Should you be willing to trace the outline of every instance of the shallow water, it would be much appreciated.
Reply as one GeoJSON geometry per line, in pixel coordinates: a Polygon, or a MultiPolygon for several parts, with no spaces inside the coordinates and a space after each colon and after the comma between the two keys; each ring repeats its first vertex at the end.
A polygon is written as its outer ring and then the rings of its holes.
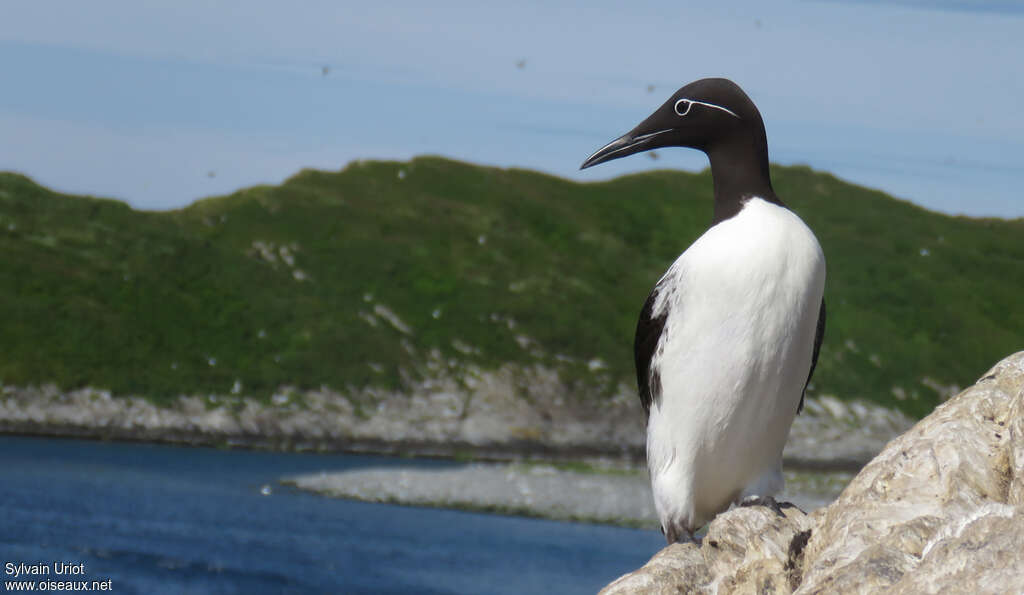
{"type": "Polygon", "coordinates": [[[654,531],[328,499],[300,492],[275,483],[282,476],[319,471],[397,465],[447,466],[455,463],[377,457],[236,451],[154,445],[0,436],[0,519],[0,564],[40,564],[53,570],[53,562],[84,563],[83,576],[26,577],[64,580],[110,581],[115,593],[515,593],[534,592],[593,593],[616,577],[643,564],[663,544],[661,535],[654,531]]]}

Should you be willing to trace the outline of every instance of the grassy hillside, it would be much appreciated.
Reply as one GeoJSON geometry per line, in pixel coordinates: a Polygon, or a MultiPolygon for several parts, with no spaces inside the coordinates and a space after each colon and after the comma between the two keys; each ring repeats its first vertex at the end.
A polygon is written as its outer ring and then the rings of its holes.
{"type": "MultiPolygon", "coordinates": [[[[138,212],[119,202],[56,194],[19,175],[0,173],[0,381],[19,385],[52,381],[65,388],[88,385],[160,399],[183,393],[229,392],[238,382],[245,393],[264,397],[280,385],[348,387],[395,386],[424,374],[431,351],[454,366],[544,363],[581,387],[633,382],[631,342],[639,307],[659,275],[706,226],[711,212],[711,175],[662,171],[584,185],[532,172],[481,167],[437,158],[419,158],[407,163],[360,161],[339,172],[303,171],[280,186],[257,186],[171,212],[138,212]]],[[[968,384],[1003,355],[1024,347],[1024,310],[1019,308],[1024,282],[1024,222],[947,217],[801,167],[774,168],[775,190],[817,231],[828,260],[829,326],[812,392],[891,403],[919,416],[938,402],[938,385],[968,384]]]]}

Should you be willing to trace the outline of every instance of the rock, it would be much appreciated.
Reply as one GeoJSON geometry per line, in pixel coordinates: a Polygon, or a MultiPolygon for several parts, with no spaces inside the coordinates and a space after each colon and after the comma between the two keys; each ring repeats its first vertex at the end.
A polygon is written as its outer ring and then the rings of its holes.
{"type": "MultiPolygon", "coordinates": [[[[414,453],[427,456],[457,456],[470,452],[482,458],[617,458],[634,462],[643,461],[646,422],[633,388],[619,385],[609,398],[596,398],[583,389],[566,384],[554,368],[508,364],[492,371],[466,365],[452,371],[438,352],[428,358],[425,378],[410,381],[399,391],[364,386],[339,392],[323,386],[317,391],[281,386],[269,400],[250,398],[241,393],[182,396],[160,402],[88,388],[62,393],[56,386],[18,387],[0,385],[0,432],[212,444],[230,444],[277,448],[414,453]]],[[[907,416],[879,406],[822,396],[806,399],[804,412],[794,424],[784,456],[792,467],[855,470],[878,453],[887,441],[913,425],[907,416]]]]}
{"type": "Polygon", "coordinates": [[[719,516],[710,525],[700,545],[691,543],[670,545],[657,554],[642,569],[626,575],[607,586],[601,593],[607,595],[623,595],[635,593],[753,593],[766,594],[791,592],[796,571],[813,519],[795,507],[783,505],[783,517],[763,506],[735,508],[719,516]]]}
{"type": "MultiPolygon", "coordinates": [[[[1024,442],[1024,433],[1012,427],[1024,412],[1024,352],[1003,361],[971,388],[940,407],[906,433],[890,443],[851,483],[834,504],[827,508],[820,527],[813,532],[806,554],[808,561],[800,591],[873,591],[906,584],[910,592],[922,592],[911,584],[925,587],[928,578],[922,574],[935,565],[923,563],[932,555],[947,549],[934,547],[960,535],[966,527],[994,515],[1011,516],[1005,509],[1022,507],[1019,499],[1011,504],[1011,485],[1019,485],[1024,474],[1024,460],[1015,460],[1015,452],[1024,442]]],[[[990,570],[995,558],[976,556],[961,547],[959,555],[968,557],[976,577],[990,570]]],[[[1024,548],[1017,548],[1018,557],[1024,560],[1024,548]]],[[[932,585],[930,589],[941,589],[941,585],[932,585]]]]}
{"type": "Polygon", "coordinates": [[[673,544],[660,551],[641,569],[621,577],[600,592],[604,595],[646,593],[654,595],[685,593],[696,585],[705,585],[711,581],[711,576],[700,550],[690,544],[673,544]]]}
{"type": "Polygon", "coordinates": [[[603,593],[888,593],[1024,593],[1024,351],[1004,359],[972,387],[946,403],[892,442],[853,479],[836,502],[808,516],[793,508],[784,509],[785,519],[762,507],[734,509],[715,518],[701,544],[676,544],[663,549],[646,566],[611,583],[603,593]]]}

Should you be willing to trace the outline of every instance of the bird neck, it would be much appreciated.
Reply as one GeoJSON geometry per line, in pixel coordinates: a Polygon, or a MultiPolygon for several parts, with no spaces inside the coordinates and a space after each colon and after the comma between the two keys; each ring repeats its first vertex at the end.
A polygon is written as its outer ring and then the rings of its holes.
{"type": "Polygon", "coordinates": [[[714,206],[713,225],[730,218],[739,213],[745,201],[755,196],[772,203],[784,205],[773,190],[770,179],[768,156],[766,142],[758,139],[739,139],[733,142],[714,147],[707,151],[711,167],[714,191],[714,206]]]}

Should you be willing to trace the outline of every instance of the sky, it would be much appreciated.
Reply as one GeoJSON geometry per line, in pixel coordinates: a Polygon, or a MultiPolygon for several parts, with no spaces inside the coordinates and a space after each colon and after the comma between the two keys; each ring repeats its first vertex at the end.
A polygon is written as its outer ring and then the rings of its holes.
{"type": "Polygon", "coordinates": [[[773,163],[806,165],[945,213],[1024,218],[1024,75],[1024,2],[962,0],[722,2],[420,2],[271,1],[37,0],[6,4],[0,26],[0,170],[19,171],[59,191],[117,198],[141,209],[170,209],[255,184],[280,182],[304,168],[336,170],[357,159],[406,159],[426,153],[500,167],[526,167],[585,182],[655,168],[704,169],[708,160],[699,152],[679,148],[658,150],[658,160],[639,154],[580,172],[578,166],[594,150],[633,127],[683,84],[709,75],[730,77],[745,89],[763,113],[773,163]]]}

